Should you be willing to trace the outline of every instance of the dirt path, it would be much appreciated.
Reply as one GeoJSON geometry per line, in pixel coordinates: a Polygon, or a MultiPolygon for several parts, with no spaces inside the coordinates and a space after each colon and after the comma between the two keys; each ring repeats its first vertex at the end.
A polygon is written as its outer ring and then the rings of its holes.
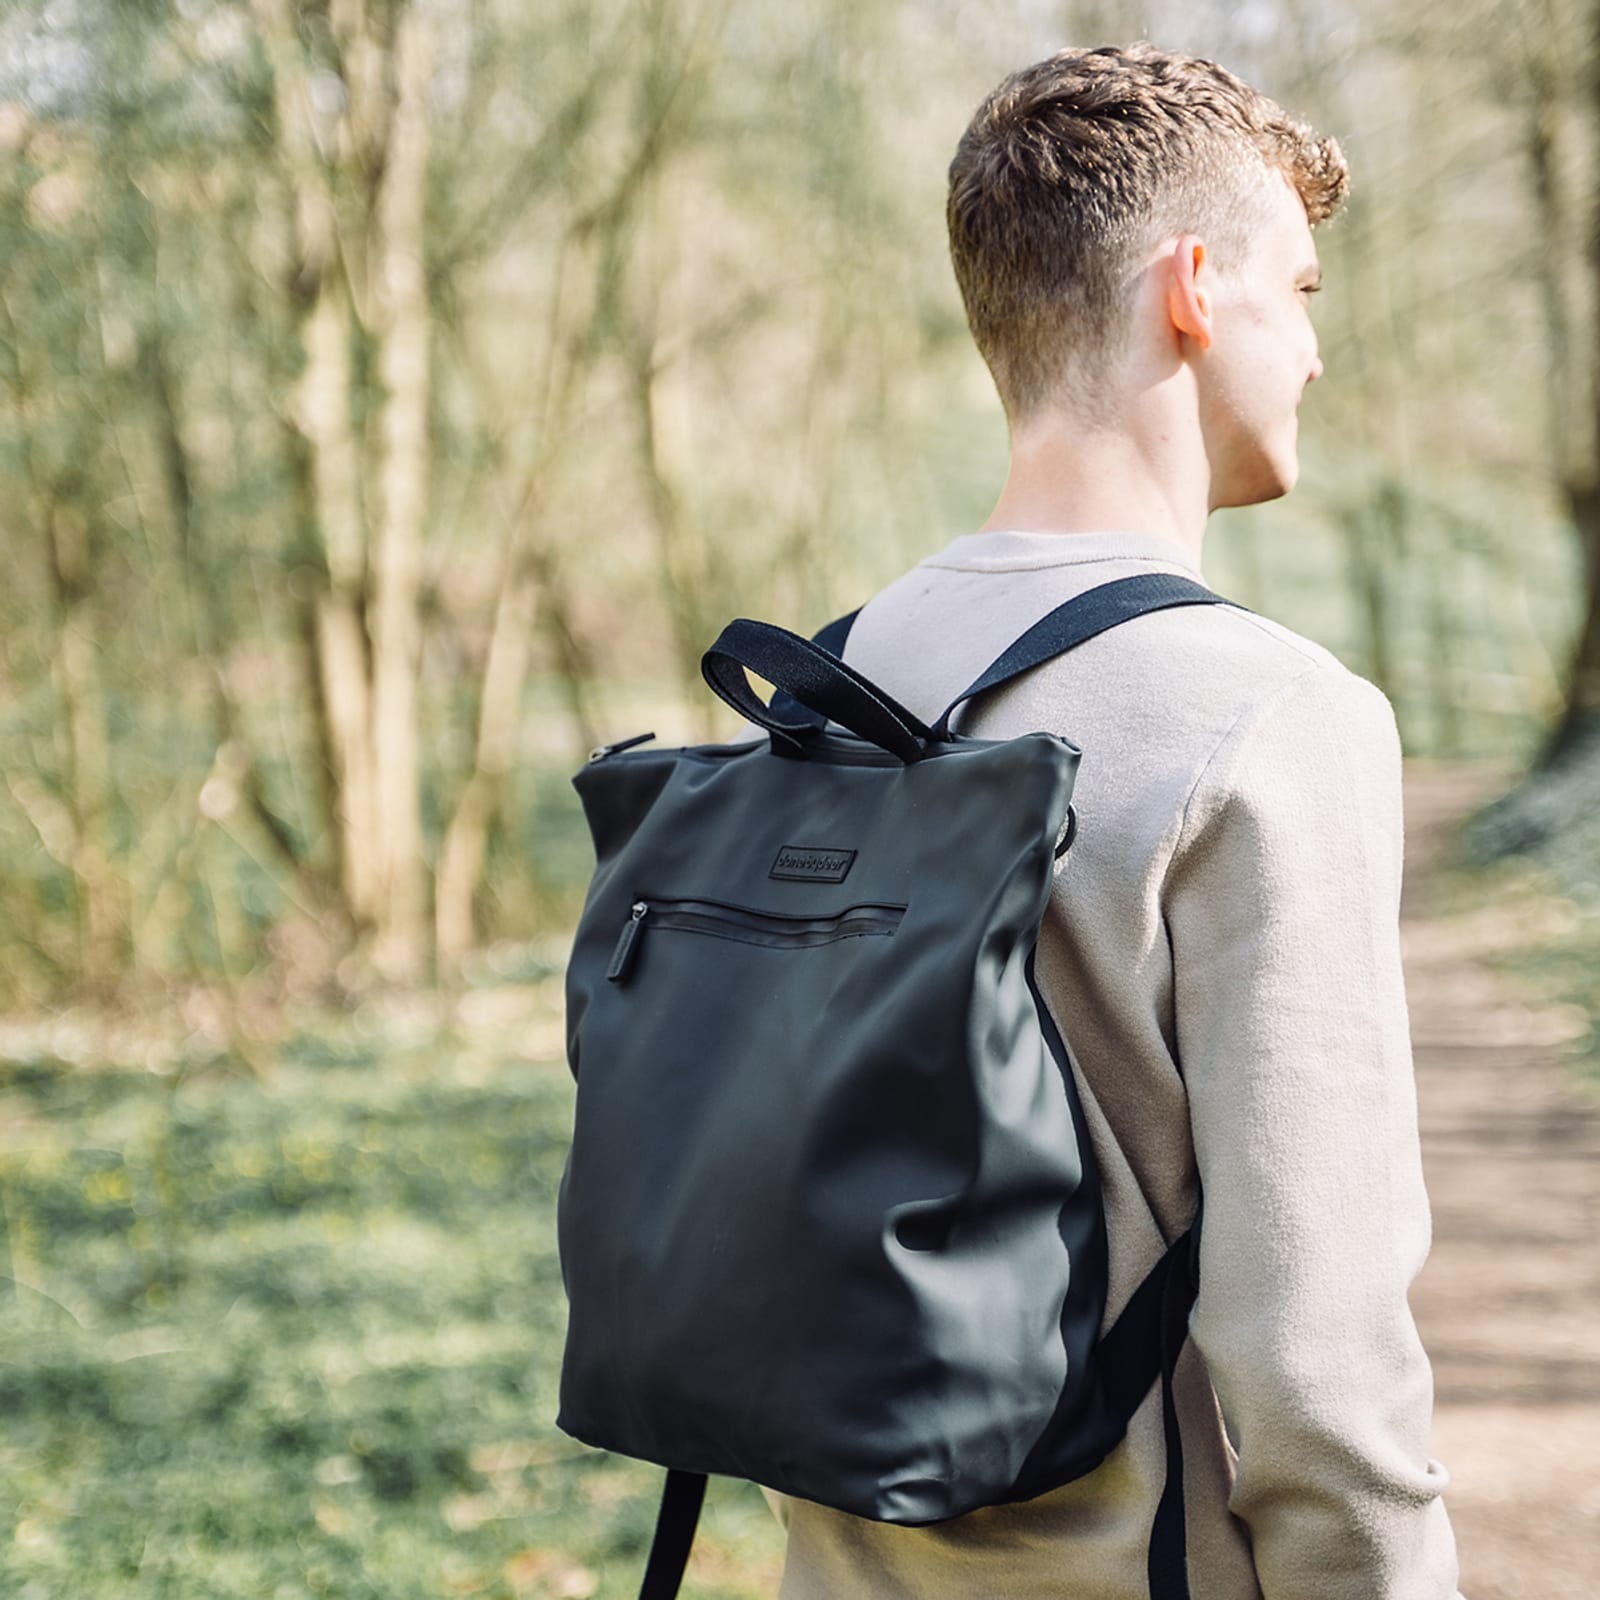
{"type": "Polygon", "coordinates": [[[1435,1249],[1412,1299],[1435,1369],[1437,1392],[1435,1450],[1455,1479],[1448,1498],[1459,1539],[1465,1600],[1593,1600],[1600,1595],[1600,1100],[1578,1096],[1558,1056],[1565,1018],[1529,1009],[1508,979],[1486,967],[1485,958],[1519,937],[1497,908],[1466,915],[1443,910],[1432,869],[1451,825],[1486,788],[1482,774],[1420,767],[1407,775],[1407,877],[1402,922],[1425,1162],[1435,1221],[1435,1249]]]}

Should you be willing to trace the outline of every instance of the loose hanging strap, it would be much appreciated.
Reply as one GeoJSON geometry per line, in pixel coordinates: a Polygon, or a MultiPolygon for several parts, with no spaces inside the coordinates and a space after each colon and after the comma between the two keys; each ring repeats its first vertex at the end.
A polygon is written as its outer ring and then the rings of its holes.
{"type": "Polygon", "coordinates": [[[1198,1213],[1192,1225],[1170,1245],[1103,1338],[1095,1353],[1097,1375],[1108,1411],[1125,1423],[1149,1394],[1153,1365],[1161,1386],[1166,1462],[1165,1481],[1153,1520],[1148,1552],[1147,1576],[1151,1600],[1190,1600],[1187,1570],[1182,1448],[1173,1383],[1198,1287],[1198,1260],[1201,1219],[1198,1213]]]}
{"type": "Polygon", "coordinates": [[[1123,622],[1151,611],[1196,604],[1233,604],[1202,585],[1176,574],[1152,573],[1114,580],[1086,591],[1052,610],[1025,632],[946,708],[930,730],[935,739],[951,738],[949,720],[957,708],[971,698],[999,686],[1123,622]]]}
{"type": "Polygon", "coordinates": [[[668,1470],[655,1531],[640,1593],[640,1600],[675,1600],[680,1588],[694,1538],[707,1485],[706,1474],[668,1470]]]}
{"type": "Polygon", "coordinates": [[[1196,1282],[1190,1266],[1198,1251],[1198,1220],[1188,1236],[1191,1247],[1182,1263],[1169,1272],[1163,1286],[1161,1329],[1161,1377],[1166,1465],[1165,1481],[1153,1521],[1146,1568],[1151,1600],[1190,1600],[1186,1540],[1183,1455],[1175,1395],[1175,1375],[1178,1358],[1188,1333],[1188,1319],[1195,1298],[1196,1282]]]}

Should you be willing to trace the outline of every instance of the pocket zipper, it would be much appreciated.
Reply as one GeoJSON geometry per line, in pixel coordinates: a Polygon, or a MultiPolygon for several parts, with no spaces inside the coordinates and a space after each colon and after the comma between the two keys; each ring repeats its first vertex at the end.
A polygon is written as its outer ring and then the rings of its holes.
{"type": "Polygon", "coordinates": [[[635,900],[616,944],[606,975],[611,982],[625,982],[632,968],[647,920],[651,927],[693,932],[774,948],[808,948],[860,936],[893,936],[905,914],[905,905],[859,904],[830,915],[808,916],[768,912],[708,900],[688,899],[635,900]]]}

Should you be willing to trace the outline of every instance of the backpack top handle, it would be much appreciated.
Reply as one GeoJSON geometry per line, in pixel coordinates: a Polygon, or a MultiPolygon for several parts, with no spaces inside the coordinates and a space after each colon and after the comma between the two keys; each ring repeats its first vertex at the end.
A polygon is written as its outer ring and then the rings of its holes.
{"type": "Polygon", "coordinates": [[[741,618],[729,623],[702,658],[702,673],[711,689],[747,719],[769,730],[779,753],[800,754],[806,741],[821,732],[820,724],[807,720],[786,720],[756,695],[745,674],[748,668],[799,703],[911,765],[922,758],[931,732],[917,717],[821,645],[776,626],[741,618]]]}
{"type": "Polygon", "coordinates": [[[952,740],[951,715],[969,699],[999,686],[1119,624],[1146,613],[1185,605],[1237,605],[1187,577],[1158,571],[1106,582],[1061,604],[1029,628],[947,707],[931,728],[834,654],[829,645],[841,647],[855,614],[840,619],[812,641],[771,624],[741,618],[729,624],[702,658],[702,673],[712,689],[741,715],[772,732],[775,751],[796,756],[822,726],[801,714],[807,710],[844,727],[911,765],[925,756],[928,745],[952,740]],[[744,673],[748,667],[780,690],[770,707],[757,696],[744,673]]]}

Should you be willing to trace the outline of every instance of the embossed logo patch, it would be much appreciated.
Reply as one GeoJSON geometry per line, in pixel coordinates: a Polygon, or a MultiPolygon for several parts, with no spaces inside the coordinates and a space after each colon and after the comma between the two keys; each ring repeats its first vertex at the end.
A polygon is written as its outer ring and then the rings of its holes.
{"type": "Polygon", "coordinates": [[[857,851],[833,848],[785,845],[779,852],[769,872],[770,878],[820,882],[843,882],[856,857],[857,851]]]}

